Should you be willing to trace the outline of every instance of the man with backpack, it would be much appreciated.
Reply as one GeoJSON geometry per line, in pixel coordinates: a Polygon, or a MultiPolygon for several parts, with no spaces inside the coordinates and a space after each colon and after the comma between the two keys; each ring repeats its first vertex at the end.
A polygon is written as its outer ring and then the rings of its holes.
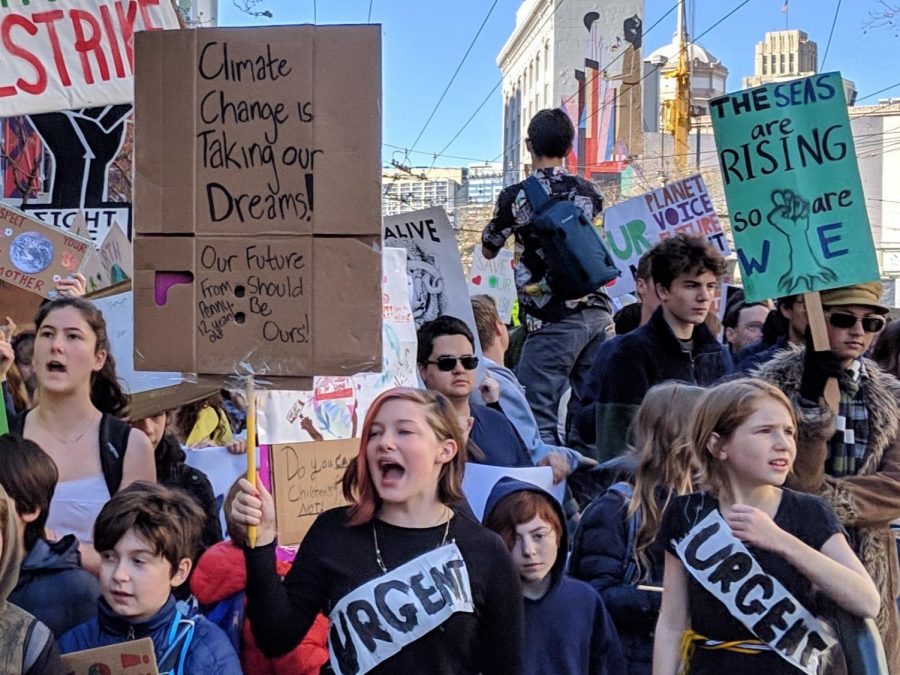
{"type": "MultiPolygon", "coordinates": [[[[559,109],[547,109],[537,112],[529,123],[526,146],[532,157],[532,176],[503,190],[498,198],[493,218],[482,233],[482,252],[486,259],[494,258],[511,235],[515,236],[516,255],[515,280],[527,335],[516,375],[523,386],[544,442],[561,445],[557,432],[557,407],[562,393],[570,381],[575,399],[582,380],[588,374],[596,352],[606,336],[606,328],[611,323],[610,302],[602,286],[617,275],[594,227],[587,227],[602,210],[602,199],[595,187],[581,177],[568,174],[562,165],[572,146],[574,128],[566,113],[559,109]],[[568,236],[554,237],[546,235],[548,230],[564,230],[568,236]],[[571,270],[584,271],[582,275],[572,274],[571,270]],[[569,230],[576,221],[582,226],[569,230]]],[[[568,447],[583,447],[575,433],[570,429],[568,447]]],[[[580,407],[577,400],[573,400],[569,409],[580,407]]]]}

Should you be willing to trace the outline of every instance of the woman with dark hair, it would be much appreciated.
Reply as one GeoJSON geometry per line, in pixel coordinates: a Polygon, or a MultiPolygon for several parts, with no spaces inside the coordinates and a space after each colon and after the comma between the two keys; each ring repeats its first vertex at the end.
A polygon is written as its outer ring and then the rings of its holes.
{"type": "Polygon", "coordinates": [[[230,513],[238,523],[258,527],[256,548],[246,549],[248,614],[258,646],[269,657],[288,652],[300,642],[320,611],[328,613],[332,624],[329,646],[331,667],[335,673],[428,673],[436,675],[519,674],[522,666],[523,612],[521,587],[508,550],[499,537],[452,508],[462,499],[461,482],[465,460],[465,446],[458,420],[449,401],[438,392],[394,388],[375,399],[364,421],[358,456],[348,464],[343,480],[343,492],[350,505],[321,513],[301,543],[296,560],[282,583],[275,573],[274,503],[262,485],[242,480],[230,513]]]}
{"type": "MultiPolygon", "coordinates": [[[[80,298],[66,297],[43,304],[35,318],[36,333],[33,359],[37,405],[10,420],[10,430],[34,441],[50,455],[59,469],[59,482],[51,504],[48,528],[60,536],[71,533],[80,539],[84,567],[93,571],[99,568],[99,558],[92,546],[94,520],[105,502],[121,487],[138,480],[155,480],[153,453],[149,440],[141,431],[132,429],[120,419],[126,414],[128,399],[117,382],[114,361],[110,353],[105,322],[101,312],[91,303],[80,298]]],[[[5,359],[0,369],[9,369],[5,359]]]]}

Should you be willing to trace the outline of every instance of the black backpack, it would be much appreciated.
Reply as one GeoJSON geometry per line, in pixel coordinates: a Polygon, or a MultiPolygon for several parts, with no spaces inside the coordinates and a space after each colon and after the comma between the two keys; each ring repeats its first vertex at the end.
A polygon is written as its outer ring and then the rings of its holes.
{"type": "MultiPolygon", "coordinates": [[[[99,434],[100,457],[102,470],[110,495],[116,494],[122,482],[124,458],[131,428],[127,423],[111,415],[103,413],[100,423],[99,434]]],[[[30,411],[25,411],[9,419],[9,432],[21,436],[24,430],[25,418],[30,411]]]]}
{"type": "Polygon", "coordinates": [[[577,299],[597,290],[620,275],[599,234],[581,208],[564,195],[551,198],[535,176],[531,176],[523,182],[526,196],[534,212],[531,222],[532,230],[539,240],[544,253],[544,262],[547,267],[547,282],[553,294],[565,300],[577,299]]]}

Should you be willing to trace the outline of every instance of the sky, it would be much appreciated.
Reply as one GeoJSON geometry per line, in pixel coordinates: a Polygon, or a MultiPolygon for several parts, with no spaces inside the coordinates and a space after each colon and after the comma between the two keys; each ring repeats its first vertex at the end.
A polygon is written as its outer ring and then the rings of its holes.
{"type": "MultiPolygon", "coordinates": [[[[369,21],[382,24],[383,76],[383,160],[386,165],[393,159],[414,166],[463,166],[482,161],[499,161],[501,150],[501,75],[495,58],[515,27],[515,14],[522,0],[414,0],[260,0],[254,9],[272,12],[272,18],[256,18],[238,10],[232,0],[219,0],[219,26],[233,26],[308,23],[328,24],[359,23],[369,21]],[[459,66],[459,71],[439,106],[438,102],[459,66]]],[[[895,87],[859,102],[873,105],[881,97],[900,96],[900,70],[896,56],[900,41],[896,28],[865,28],[870,13],[883,6],[876,0],[789,0],[788,28],[804,30],[818,45],[820,65],[825,58],[824,70],[838,70],[855,82],[860,99],[891,85],[895,87]],[[834,30],[826,57],[826,47],[834,23],[834,30]]],[[[763,39],[765,31],[785,29],[784,0],[750,0],[697,42],[729,68],[728,90],[740,90],[742,77],[753,73],[755,44],[763,39]]],[[[644,55],[671,41],[676,21],[675,0],[645,0],[644,55]]],[[[700,34],[746,0],[687,0],[690,35],[700,34]]]]}

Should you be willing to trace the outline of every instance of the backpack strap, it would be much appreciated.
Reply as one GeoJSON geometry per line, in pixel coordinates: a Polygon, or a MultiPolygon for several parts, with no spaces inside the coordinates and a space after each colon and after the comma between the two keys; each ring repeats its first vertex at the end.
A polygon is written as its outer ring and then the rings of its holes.
{"type": "MultiPolygon", "coordinates": [[[[634,583],[638,580],[639,574],[639,570],[634,555],[637,531],[641,516],[640,508],[628,518],[626,525],[626,553],[628,561],[625,567],[625,581],[629,583],[634,583]]],[[[633,486],[629,483],[623,481],[612,484],[608,489],[622,496],[626,513],[633,495],[633,486]]]]}
{"type": "Polygon", "coordinates": [[[25,419],[29,411],[27,410],[8,418],[8,427],[9,433],[21,436],[24,432],[25,419]]]}
{"type": "Polygon", "coordinates": [[[189,648],[193,638],[196,624],[195,619],[188,618],[181,605],[179,606],[168,633],[166,649],[158,660],[158,668],[161,675],[184,675],[184,666],[189,648]]]}
{"type": "Polygon", "coordinates": [[[99,435],[100,457],[102,470],[110,495],[115,495],[121,485],[123,474],[124,459],[127,448],[131,427],[123,421],[111,415],[104,413],[101,418],[99,435]]]}
{"type": "Polygon", "coordinates": [[[523,184],[523,188],[526,194],[526,198],[535,212],[539,211],[550,199],[549,195],[540,182],[537,177],[532,175],[527,178],[523,184]]]}

